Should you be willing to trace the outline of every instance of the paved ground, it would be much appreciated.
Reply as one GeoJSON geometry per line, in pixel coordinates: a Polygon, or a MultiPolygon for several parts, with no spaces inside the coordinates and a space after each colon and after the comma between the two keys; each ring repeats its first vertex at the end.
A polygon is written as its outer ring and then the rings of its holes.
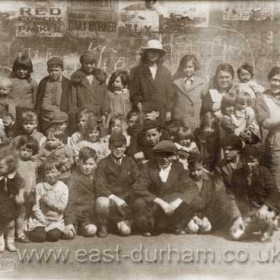
{"type": "Polygon", "coordinates": [[[37,252],[39,257],[42,252],[50,254],[50,259],[36,260],[36,256],[29,262],[20,260],[17,253],[5,253],[0,256],[0,279],[119,279],[127,280],[132,279],[239,279],[279,279],[280,271],[280,232],[276,232],[271,243],[261,244],[256,241],[244,242],[234,242],[218,235],[193,235],[177,236],[169,234],[165,234],[155,237],[147,238],[140,236],[121,237],[109,235],[107,239],[78,237],[75,241],[60,241],[56,243],[33,244],[18,244],[20,254],[37,252]],[[60,248],[67,257],[65,261],[55,262],[53,252],[59,252],[60,248]]]}

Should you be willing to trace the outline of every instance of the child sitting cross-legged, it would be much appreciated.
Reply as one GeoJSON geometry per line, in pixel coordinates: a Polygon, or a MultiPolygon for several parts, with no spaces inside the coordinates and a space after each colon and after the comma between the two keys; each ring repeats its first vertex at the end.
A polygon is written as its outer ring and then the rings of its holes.
{"type": "Polygon", "coordinates": [[[124,135],[120,134],[111,134],[109,141],[109,147],[111,151],[111,154],[101,161],[98,166],[96,174],[96,190],[97,194],[96,207],[96,212],[98,220],[98,237],[106,237],[108,232],[108,227],[114,230],[115,229],[120,234],[126,236],[131,233],[132,209],[131,209],[133,190],[132,186],[139,176],[139,171],[137,166],[133,159],[125,155],[126,145],[126,139],[124,135]]]}
{"type": "Polygon", "coordinates": [[[36,242],[52,241],[53,242],[57,241],[61,238],[64,231],[64,224],[63,213],[67,205],[68,199],[68,187],[63,182],[58,180],[60,174],[61,162],[54,160],[50,160],[42,164],[41,170],[43,181],[36,185],[36,202],[33,208],[33,214],[28,221],[27,230],[31,241],[36,242]]]}
{"type": "Polygon", "coordinates": [[[96,234],[97,228],[94,223],[95,182],[95,170],[97,166],[97,156],[96,152],[92,149],[88,147],[83,147],[79,152],[79,158],[77,162],[77,168],[72,174],[69,179],[68,183],[69,191],[69,200],[66,208],[64,214],[65,223],[64,238],[67,239],[74,239],[77,233],[87,237],[93,236],[96,234]]]}

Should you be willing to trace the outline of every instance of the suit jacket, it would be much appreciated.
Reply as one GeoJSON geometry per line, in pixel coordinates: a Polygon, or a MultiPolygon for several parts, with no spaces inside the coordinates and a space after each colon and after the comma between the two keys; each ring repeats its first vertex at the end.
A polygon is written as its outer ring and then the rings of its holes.
{"type": "Polygon", "coordinates": [[[128,200],[132,199],[133,191],[132,186],[139,176],[139,171],[137,166],[133,158],[127,156],[123,157],[121,165],[119,167],[114,161],[112,154],[108,156],[99,162],[96,174],[96,187],[97,197],[103,196],[107,197],[113,194],[123,199],[127,199],[128,200]]]}
{"type": "Polygon", "coordinates": [[[156,161],[152,160],[147,163],[144,167],[137,182],[134,185],[134,190],[135,198],[141,198],[149,203],[153,202],[155,198],[159,197],[168,200],[173,200],[177,198],[183,199],[186,203],[190,204],[197,195],[197,190],[191,182],[188,174],[181,163],[174,161],[172,164],[170,172],[166,183],[161,182],[159,175],[160,169],[159,165],[156,161]]]}
{"type": "Polygon", "coordinates": [[[158,65],[155,79],[153,79],[152,75],[148,66],[144,64],[138,66],[133,70],[133,74],[131,78],[130,94],[132,103],[135,107],[140,102],[154,102],[158,104],[158,106],[163,107],[166,111],[171,111],[172,91],[172,79],[171,74],[167,68],[162,65],[158,65]]]}
{"type": "Polygon", "coordinates": [[[64,212],[64,219],[66,225],[70,224],[74,224],[78,220],[85,222],[87,221],[90,222],[93,217],[94,206],[95,196],[95,184],[94,179],[95,175],[89,176],[84,175],[79,170],[75,170],[70,177],[67,183],[69,190],[69,197],[67,206],[64,212]]]}
{"type": "Polygon", "coordinates": [[[185,83],[185,78],[181,78],[177,79],[173,82],[173,88],[175,96],[174,102],[173,113],[174,118],[179,120],[186,119],[189,124],[188,126],[195,128],[200,125],[200,113],[202,102],[202,98],[207,90],[207,88],[205,80],[197,76],[194,76],[194,79],[189,89],[186,88],[185,83]]]}
{"type": "Polygon", "coordinates": [[[274,179],[269,171],[265,166],[259,166],[254,169],[251,180],[251,184],[249,187],[247,180],[247,176],[244,168],[239,168],[233,172],[231,184],[229,190],[232,196],[231,207],[233,211],[234,216],[241,216],[250,215],[254,209],[259,208],[264,204],[270,209],[275,211],[276,215],[279,211],[280,195],[277,189],[274,179]]]}

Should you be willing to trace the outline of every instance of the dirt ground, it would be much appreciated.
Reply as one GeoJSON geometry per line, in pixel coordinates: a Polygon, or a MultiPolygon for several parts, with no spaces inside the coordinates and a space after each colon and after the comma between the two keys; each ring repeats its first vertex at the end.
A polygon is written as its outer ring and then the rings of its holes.
{"type": "Polygon", "coordinates": [[[72,241],[61,240],[55,243],[42,243],[18,244],[19,254],[6,252],[0,255],[0,279],[119,279],[164,279],[268,279],[279,279],[280,265],[280,232],[275,232],[271,243],[262,244],[254,240],[243,242],[231,241],[221,235],[190,235],[178,236],[170,234],[163,234],[159,236],[149,238],[136,235],[128,237],[122,237],[111,235],[104,239],[96,237],[92,238],[79,237],[72,241]],[[59,251],[64,254],[64,260],[58,256],[59,251]],[[33,259],[28,259],[26,254],[33,254],[33,259]]]}

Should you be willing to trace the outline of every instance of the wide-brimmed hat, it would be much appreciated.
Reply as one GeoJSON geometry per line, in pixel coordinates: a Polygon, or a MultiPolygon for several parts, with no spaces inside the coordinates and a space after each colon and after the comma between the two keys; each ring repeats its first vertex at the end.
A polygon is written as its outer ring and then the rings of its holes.
{"type": "Polygon", "coordinates": [[[145,52],[148,50],[155,50],[159,51],[161,56],[165,55],[166,51],[164,50],[161,42],[157,40],[153,39],[154,40],[149,40],[147,43],[146,47],[142,47],[142,51],[145,52]]]}

